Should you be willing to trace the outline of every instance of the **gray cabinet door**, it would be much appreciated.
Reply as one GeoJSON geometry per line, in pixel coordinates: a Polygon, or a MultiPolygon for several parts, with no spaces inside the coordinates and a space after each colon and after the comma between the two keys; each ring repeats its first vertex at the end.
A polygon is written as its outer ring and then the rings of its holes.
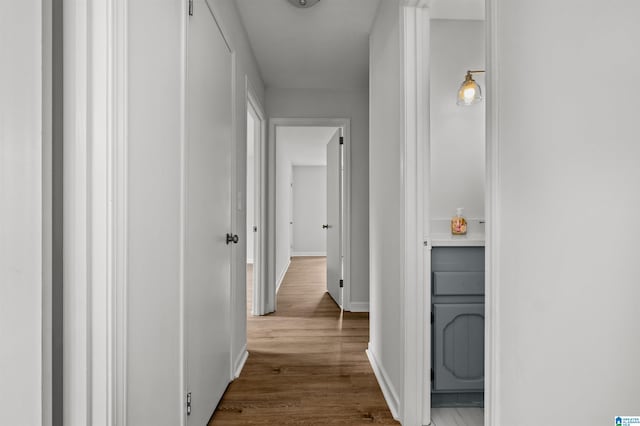
{"type": "Polygon", "coordinates": [[[476,303],[456,303],[452,304],[434,304],[434,391],[458,391],[483,390],[484,386],[484,304],[476,303]]]}

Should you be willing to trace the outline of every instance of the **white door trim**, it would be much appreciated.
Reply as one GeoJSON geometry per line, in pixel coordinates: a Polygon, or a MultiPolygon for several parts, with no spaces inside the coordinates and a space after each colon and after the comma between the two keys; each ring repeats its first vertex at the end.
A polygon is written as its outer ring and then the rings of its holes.
{"type": "Polygon", "coordinates": [[[41,181],[42,233],[42,320],[41,324],[42,336],[42,391],[41,400],[42,426],[48,426],[52,424],[53,418],[53,330],[54,323],[53,316],[53,226],[53,156],[53,56],[54,52],[53,39],[53,4],[51,0],[42,0],[42,40],[47,42],[42,42],[42,60],[41,65],[42,89],[42,149],[41,153],[42,169],[41,181]]]}
{"type": "Polygon", "coordinates": [[[126,1],[64,0],[64,165],[64,333],[63,378],[64,384],[63,407],[65,423],[71,426],[91,424],[101,425],[124,424],[125,379],[126,363],[125,296],[126,290],[124,256],[126,237],[126,72],[126,1]]]}
{"type": "Polygon", "coordinates": [[[499,184],[501,179],[500,172],[500,136],[498,132],[500,117],[499,90],[499,66],[498,47],[499,35],[497,26],[498,18],[498,0],[486,0],[486,7],[486,76],[486,183],[485,206],[486,225],[485,232],[485,391],[485,405],[484,416],[485,426],[501,425],[498,407],[500,396],[500,350],[500,330],[498,326],[500,319],[499,305],[500,295],[499,257],[500,249],[500,199],[499,184]]]}
{"type": "Polygon", "coordinates": [[[402,150],[403,190],[401,194],[402,245],[404,265],[402,269],[403,297],[403,339],[404,345],[403,368],[403,392],[401,412],[402,423],[409,425],[423,424],[423,418],[430,420],[430,390],[427,372],[430,365],[430,329],[427,325],[430,311],[426,287],[424,265],[425,261],[424,230],[424,188],[429,186],[423,179],[429,176],[428,170],[429,162],[424,148],[428,147],[429,129],[428,123],[429,111],[429,0],[405,0],[401,16],[402,22],[403,46],[401,67],[403,71],[403,106],[401,114],[402,150]]]}
{"type": "MultiPolygon", "coordinates": [[[[246,85],[247,101],[260,122],[260,133],[253,136],[257,141],[256,149],[254,150],[257,166],[255,179],[260,185],[254,185],[255,198],[254,207],[256,211],[258,219],[258,231],[254,237],[258,240],[255,244],[254,265],[254,288],[252,310],[252,315],[263,315],[267,313],[264,295],[266,279],[266,238],[265,238],[267,226],[266,213],[267,209],[266,202],[267,163],[266,162],[267,155],[266,142],[266,116],[256,90],[250,81],[248,76],[245,77],[246,85]],[[257,275],[255,273],[257,267],[257,275]]],[[[246,195],[246,187],[244,192],[246,195]]]]}
{"type": "Polygon", "coordinates": [[[275,236],[276,228],[276,220],[275,216],[276,208],[275,198],[276,190],[275,184],[276,170],[276,127],[340,127],[344,129],[344,222],[342,246],[344,255],[344,283],[343,310],[350,310],[350,304],[351,240],[350,236],[351,224],[351,141],[350,134],[351,120],[347,118],[270,118],[269,122],[267,195],[268,193],[267,227],[268,254],[267,263],[267,276],[265,293],[265,302],[266,312],[273,312],[276,308],[276,263],[275,256],[276,240],[275,236]]]}

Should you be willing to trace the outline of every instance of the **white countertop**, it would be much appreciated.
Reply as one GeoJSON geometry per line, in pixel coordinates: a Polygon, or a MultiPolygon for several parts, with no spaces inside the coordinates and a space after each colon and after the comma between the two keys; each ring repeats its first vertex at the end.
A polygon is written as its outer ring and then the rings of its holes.
{"type": "Polygon", "coordinates": [[[469,233],[465,235],[454,235],[443,233],[439,233],[437,234],[432,234],[431,237],[427,238],[428,243],[433,247],[460,246],[485,246],[485,237],[484,233],[469,233]]]}
{"type": "Polygon", "coordinates": [[[450,229],[450,219],[436,219],[430,221],[430,235],[425,238],[429,245],[433,247],[460,246],[460,247],[469,246],[485,246],[485,228],[484,219],[480,218],[468,218],[468,231],[466,235],[452,235],[450,229]]]}

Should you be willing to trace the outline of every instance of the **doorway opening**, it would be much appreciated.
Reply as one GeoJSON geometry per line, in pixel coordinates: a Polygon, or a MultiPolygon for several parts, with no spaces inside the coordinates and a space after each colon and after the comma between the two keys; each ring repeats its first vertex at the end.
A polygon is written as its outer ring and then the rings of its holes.
{"type": "Polygon", "coordinates": [[[247,80],[247,123],[246,176],[246,269],[247,303],[247,313],[256,316],[266,314],[264,291],[265,261],[264,248],[266,223],[265,216],[265,160],[266,156],[265,141],[266,132],[265,119],[262,107],[258,101],[255,91],[247,80]]]}
{"type": "MultiPolygon", "coordinates": [[[[425,405],[430,404],[431,420],[438,425],[460,424],[466,426],[480,426],[484,425],[485,363],[485,185],[486,164],[485,153],[485,102],[469,106],[457,106],[454,95],[467,69],[485,69],[485,21],[480,19],[440,19],[432,16],[429,24],[430,42],[430,114],[428,172],[429,194],[425,208],[425,214],[428,221],[428,265],[430,273],[425,279],[430,289],[431,331],[431,362],[428,370],[431,377],[430,392],[425,392],[425,405]],[[451,239],[451,218],[461,206],[467,221],[464,240],[451,239]],[[482,285],[476,290],[451,291],[451,276],[465,277],[456,283],[464,287],[476,281],[482,285]]],[[[479,84],[485,88],[484,74],[475,76],[479,84]]]]}
{"type": "Polygon", "coordinates": [[[284,118],[270,120],[270,135],[269,162],[270,166],[269,181],[269,272],[268,299],[274,312],[276,308],[276,293],[289,267],[292,257],[297,256],[303,257],[316,256],[326,257],[326,291],[341,309],[349,310],[349,197],[349,119],[318,119],[284,118]]]}
{"type": "Polygon", "coordinates": [[[342,278],[342,248],[340,242],[340,233],[342,228],[341,199],[342,190],[341,186],[342,178],[341,155],[339,142],[342,131],[339,127],[297,127],[281,126],[276,131],[276,269],[277,273],[276,293],[280,287],[293,257],[321,257],[326,261],[325,287],[337,305],[341,307],[343,298],[339,283],[342,278]]]}

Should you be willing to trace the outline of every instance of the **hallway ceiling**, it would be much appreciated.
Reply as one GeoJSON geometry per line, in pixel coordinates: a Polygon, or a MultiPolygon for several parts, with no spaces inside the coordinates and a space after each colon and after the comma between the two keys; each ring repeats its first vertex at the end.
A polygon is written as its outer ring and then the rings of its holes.
{"type": "Polygon", "coordinates": [[[364,89],[368,88],[369,34],[380,0],[322,0],[312,8],[306,9],[293,7],[287,0],[236,0],[238,8],[266,86],[277,88],[354,89],[364,89]]]}

